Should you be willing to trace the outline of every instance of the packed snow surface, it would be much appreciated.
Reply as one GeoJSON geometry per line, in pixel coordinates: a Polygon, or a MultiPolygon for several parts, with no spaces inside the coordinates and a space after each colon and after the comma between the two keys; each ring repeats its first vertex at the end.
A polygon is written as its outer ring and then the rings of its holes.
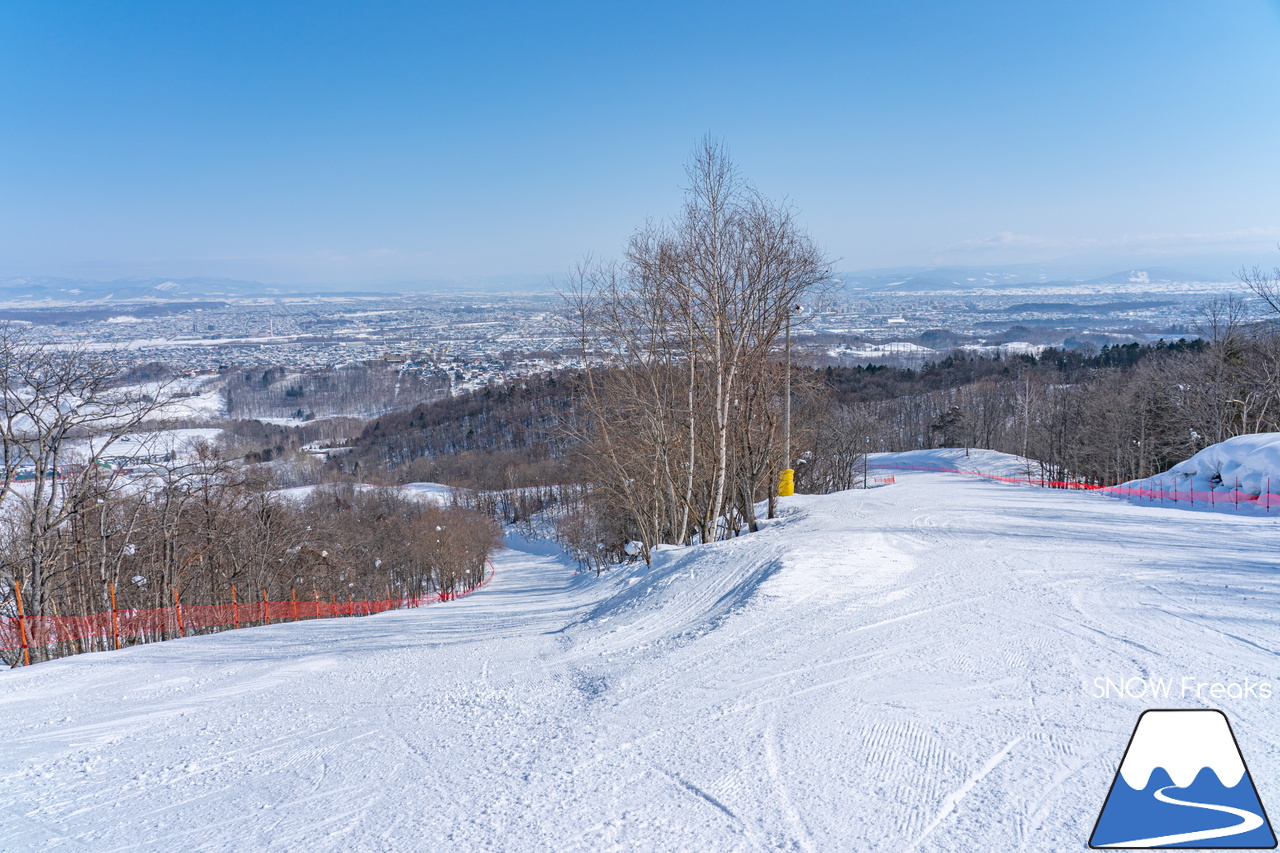
{"type": "Polygon", "coordinates": [[[1207,491],[1232,491],[1236,489],[1255,496],[1264,492],[1280,493],[1280,433],[1260,433],[1234,437],[1207,447],[1162,474],[1124,484],[1134,488],[1207,491]]]}
{"type": "Polygon", "coordinates": [[[1259,697],[1256,684],[1276,678],[1280,601],[1275,521],[1255,515],[1203,514],[953,475],[897,471],[893,486],[784,501],[782,514],[760,532],[710,546],[660,551],[653,565],[582,576],[545,544],[512,540],[489,587],[461,601],[372,617],[277,625],[91,655],[0,673],[0,715],[7,736],[0,757],[0,849],[124,851],[725,850],[1044,851],[1084,849],[1139,714],[1148,707],[1220,708],[1227,712],[1263,801],[1280,802],[1280,750],[1275,702],[1259,697]],[[1172,691],[1152,699],[1147,686],[1162,682],[1172,691]]]}

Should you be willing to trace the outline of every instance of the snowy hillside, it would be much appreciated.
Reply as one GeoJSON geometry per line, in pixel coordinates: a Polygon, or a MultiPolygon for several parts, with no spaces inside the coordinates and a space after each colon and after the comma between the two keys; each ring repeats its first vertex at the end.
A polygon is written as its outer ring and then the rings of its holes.
{"type": "Polygon", "coordinates": [[[953,448],[937,448],[928,450],[920,450],[891,453],[873,453],[869,455],[873,471],[878,468],[891,471],[912,470],[929,471],[966,472],[989,476],[1019,479],[1026,478],[1038,479],[1042,468],[1038,462],[1019,456],[990,450],[953,448]]]}
{"type": "MultiPolygon", "coordinates": [[[[419,482],[395,486],[381,486],[363,483],[353,484],[356,490],[362,492],[385,490],[392,491],[405,497],[443,506],[450,505],[454,491],[452,487],[438,483],[419,482]]],[[[311,496],[320,486],[301,486],[281,489],[275,493],[293,500],[302,501],[311,496]]]]}
{"type": "Polygon", "coordinates": [[[540,545],[512,541],[490,586],[463,601],[365,618],[278,625],[91,655],[0,673],[0,717],[8,723],[0,763],[0,850],[558,850],[1043,851],[1084,849],[1140,711],[1150,707],[1221,708],[1228,714],[1263,802],[1280,802],[1280,741],[1274,737],[1275,701],[1212,686],[1269,682],[1280,645],[1274,522],[1257,515],[1204,514],[953,475],[898,471],[895,485],[822,497],[795,497],[760,533],[706,547],[660,551],[653,567],[627,567],[597,582],[540,545]]]}

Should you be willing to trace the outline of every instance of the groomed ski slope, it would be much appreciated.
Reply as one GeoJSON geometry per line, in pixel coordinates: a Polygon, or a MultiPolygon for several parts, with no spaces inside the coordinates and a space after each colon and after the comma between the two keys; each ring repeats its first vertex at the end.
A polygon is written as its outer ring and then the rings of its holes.
{"type": "Polygon", "coordinates": [[[0,849],[114,851],[722,850],[1053,851],[1084,848],[1139,712],[1149,707],[1219,707],[1228,713],[1264,805],[1280,812],[1279,700],[1179,698],[1176,680],[1276,683],[1280,603],[1276,522],[1259,516],[1132,504],[1094,494],[1043,490],[952,475],[897,473],[895,485],[822,497],[795,497],[762,532],[708,547],[661,552],[653,568],[625,568],[599,581],[525,542],[501,553],[492,585],[461,602],[371,617],[258,628],[80,657],[0,674],[0,849]],[[1173,678],[1170,699],[1094,698],[1094,678],[1173,678]]]}

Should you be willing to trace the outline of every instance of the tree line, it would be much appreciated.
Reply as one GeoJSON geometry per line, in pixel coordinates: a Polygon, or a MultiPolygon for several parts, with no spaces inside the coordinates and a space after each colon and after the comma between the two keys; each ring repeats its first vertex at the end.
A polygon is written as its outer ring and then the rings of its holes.
{"type": "Polygon", "coordinates": [[[1280,429],[1280,334],[1271,322],[1248,321],[1242,302],[1230,298],[1207,305],[1199,339],[1105,347],[1097,353],[1048,349],[1041,354],[986,358],[957,353],[917,371],[888,368],[829,369],[817,372],[807,387],[805,462],[797,476],[804,490],[820,492],[843,487],[864,464],[862,453],[950,447],[976,447],[1016,454],[1034,461],[1032,475],[1110,484],[1155,475],[1207,446],[1234,436],[1280,429]]]}

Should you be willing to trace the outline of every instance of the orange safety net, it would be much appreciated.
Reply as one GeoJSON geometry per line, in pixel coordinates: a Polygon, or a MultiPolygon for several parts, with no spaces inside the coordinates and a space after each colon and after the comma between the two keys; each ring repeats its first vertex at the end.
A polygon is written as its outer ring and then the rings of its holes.
{"type": "Polygon", "coordinates": [[[370,601],[361,600],[329,601],[310,599],[290,599],[279,601],[247,601],[223,604],[116,610],[85,616],[32,617],[0,616],[0,652],[66,642],[106,649],[136,638],[160,638],[166,634],[173,636],[250,626],[315,619],[371,615],[391,610],[419,607],[462,597],[487,585],[493,577],[493,563],[488,563],[490,569],[480,584],[461,592],[440,592],[418,597],[401,597],[370,601]]]}

